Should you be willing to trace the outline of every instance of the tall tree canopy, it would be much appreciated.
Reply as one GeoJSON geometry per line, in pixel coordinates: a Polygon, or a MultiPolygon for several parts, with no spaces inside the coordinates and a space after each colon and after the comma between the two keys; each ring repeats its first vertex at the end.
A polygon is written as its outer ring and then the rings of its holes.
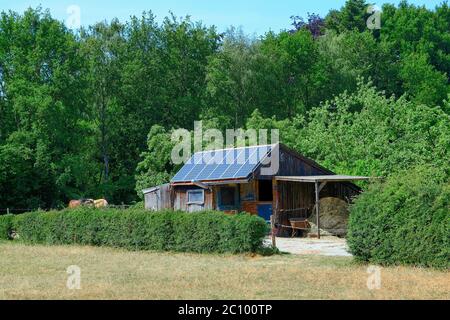
{"type": "Polygon", "coordinates": [[[7,207],[47,208],[61,206],[74,197],[104,197],[113,203],[130,203],[138,199],[136,190],[167,181],[176,168],[170,161],[170,132],[178,128],[193,129],[194,121],[202,119],[207,128],[278,128],[283,141],[299,151],[342,173],[383,175],[412,165],[428,162],[446,169],[449,154],[448,119],[450,112],[450,9],[446,1],[432,10],[403,1],[398,5],[383,5],[380,30],[368,30],[369,3],[363,0],[348,0],[340,10],[332,10],[324,18],[312,13],[306,19],[293,15],[293,29],[267,33],[259,38],[246,36],[241,30],[233,28],[221,35],[214,27],[171,15],[158,23],[150,11],[124,21],[101,22],[74,32],[41,8],[29,9],[22,13],[2,12],[0,18],[0,209],[7,207]]]}
{"type": "Polygon", "coordinates": [[[22,16],[12,12],[1,14],[0,27],[0,67],[2,83],[2,92],[0,102],[0,116],[1,122],[0,149],[0,203],[4,206],[10,205],[31,207],[55,205],[63,199],[85,191],[92,184],[91,175],[95,169],[95,163],[91,162],[89,148],[83,139],[91,133],[85,88],[87,87],[86,70],[86,63],[79,54],[80,44],[78,40],[62,23],[52,19],[49,13],[45,11],[28,9],[22,16]]]}

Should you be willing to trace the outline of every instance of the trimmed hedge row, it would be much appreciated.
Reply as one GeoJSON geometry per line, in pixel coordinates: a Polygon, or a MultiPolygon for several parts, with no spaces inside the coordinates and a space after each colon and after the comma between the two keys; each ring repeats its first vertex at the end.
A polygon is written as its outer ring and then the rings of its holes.
{"type": "Polygon", "coordinates": [[[14,216],[10,214],[6,215],[1,215],[0,218],[0,240],[4,240],[9,239],[10,234],[12,230],[12,224],[14,216]]]}
{"type": "Polygon", "coordinates": [[[164,211],[152,213],[141,209],[133,209],[125,210],[81,208],[74,210],[69,210],[45,212],[34,212],[16,216],[0,216],[0,238],[6,239],[13,229],[19,236],[20,240],[28,243],[51,244],[59,245],[64,244],[72,244],[119,247],[135,250],[149,250],[206,253],[233,253],[254,252],[261,248],[263,240],[269,228],[263,219],[246,214],[230,216],[214,211],[194,213],[164,211]]]}
{"type": "Polygon", "coordinates": [[[385,265],[394,265],[405,264],[441,268],[450,268],[450,184],[447,177],[439,170],[427,167],[420,167],[413,170],[405,171],[388,178],[386,182],[373,184],[369,190],[360,195],[352,206],[349,223],[348,244],[353,255],[359,260],[385,265]]]}

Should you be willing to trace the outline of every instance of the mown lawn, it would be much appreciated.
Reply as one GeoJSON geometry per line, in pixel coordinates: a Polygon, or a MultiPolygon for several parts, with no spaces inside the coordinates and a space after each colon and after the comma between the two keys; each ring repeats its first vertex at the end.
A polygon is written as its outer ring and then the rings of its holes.
{"type": "Polygon", "coordinates": [[[371,290],[367,288],[367,266],[359,265],[353,262],[352,258],[286,255],[266,257],[257,256],[207,255],[143,252],[131,252],[117,249],[71,246],[29,246],[18,243],[0,242],[0,299],[410,299],[450,299],[450,272],[408,267],[381,268],[381,290],[371,290]],[[69,290],[66,286],[68,275],[65,268],[74,264],[81,268],[81,290],[69,290]]]}

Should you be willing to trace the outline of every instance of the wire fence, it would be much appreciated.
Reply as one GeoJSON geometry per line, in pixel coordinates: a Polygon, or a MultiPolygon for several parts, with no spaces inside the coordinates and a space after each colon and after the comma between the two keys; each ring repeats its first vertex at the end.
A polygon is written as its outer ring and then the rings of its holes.
{"type": "Polygon", "coordinates": [[[33,211],[39,210],[43,210],[44,209],[30,208],[0,208],[0,215],[11,214],[20,214],[33,211]]]}

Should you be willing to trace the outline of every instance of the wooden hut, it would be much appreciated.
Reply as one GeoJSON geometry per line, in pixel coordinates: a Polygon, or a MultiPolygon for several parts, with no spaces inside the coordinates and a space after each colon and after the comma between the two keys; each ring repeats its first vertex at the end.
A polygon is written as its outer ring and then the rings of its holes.
{"type": "MultiPolygon", "coordinates": [[[[170,199],[170,203],[166,203],[168,207],[189,212],[211,209],[223,211],[232,214],[244,211],[261,217],[268,221],[272,220],[278,227],[278,233],[283,234],[290,225],[290,220],[296,218],[307,218],[311,216],[313,209],[318,210],[319,197],[336,197],[348,202],[360,192],[360,188],[349,181],[369,179],[365,177],[358,177],[337,175],[309,159],[281,144],[228,149],[201,152],[195,154],[173,178],[166,189],[151,190],[162,198],[161,190],[165,191],[164,199],[170,199]]],[[[146,209],[161,209],[159,202],[155,204],[156,196],[146,196],[146,209]]],[[[320,216],[318,213],[316,224],[320,226],[320,216]]],[[[320,237],[320,227],[317,236],[320,237]]]]}

